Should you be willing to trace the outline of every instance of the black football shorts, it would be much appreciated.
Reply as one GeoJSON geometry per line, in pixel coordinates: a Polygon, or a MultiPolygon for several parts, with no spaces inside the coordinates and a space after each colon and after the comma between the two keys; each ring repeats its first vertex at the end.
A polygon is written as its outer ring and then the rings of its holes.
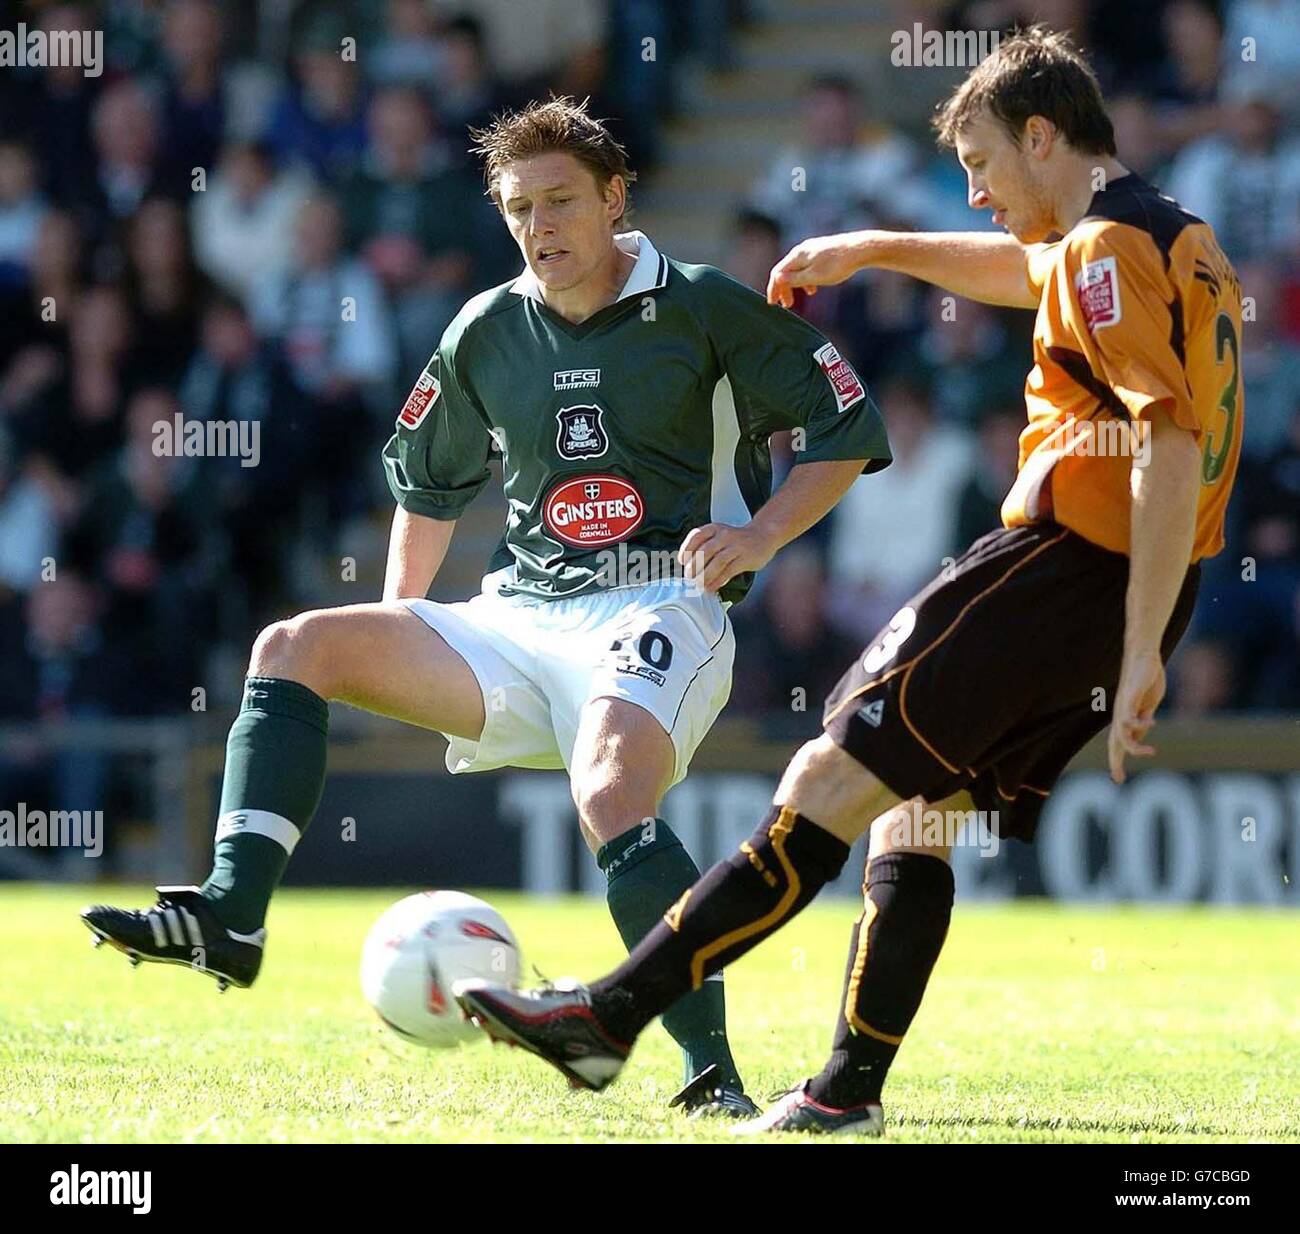
{"type": "MultiPolygon", "coordinates": [[[[918,795],[932,804],[966,788],[1002,838],[1033,839],[1044,801],[1066,764],[1108,721],[1122,661],[1129,558],[1095,545],[1056,523],[1042,523],[986,534],[907,603],[845,673],[825,704],[824,731],[904,800],[918,795]]],[[[1166,661],[1189,624],[1196,597],[1200,566],[1190,567],[1164,635],[1161,655],[1166,661]]]]}

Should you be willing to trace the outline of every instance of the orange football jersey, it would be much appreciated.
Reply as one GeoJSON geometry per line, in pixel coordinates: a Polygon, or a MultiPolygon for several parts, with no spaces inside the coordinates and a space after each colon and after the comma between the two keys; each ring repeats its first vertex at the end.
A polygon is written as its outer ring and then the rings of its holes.
{"type": "Polygon", "coordinates": [[[1027,250],[1027,280],[1040,301],[1033,338],[1034,362],[1024,389],[1029,423],[1021,435],[1018,477],[1001,509],[1007,527],[1050,518],[1106,549],[1127,553],[1130,533],[1130,469],[1151,443],[1143,422],[1157,403],[1196,439],[1201,449],[1200,488],[1192,562],[1222,549],[1225,512],[1238,464],[1245,406],[1240,372],[1241,288],[1210,227],[1132,173],[1094,195],[1088,212],[1063,239],[1027,250]]]}

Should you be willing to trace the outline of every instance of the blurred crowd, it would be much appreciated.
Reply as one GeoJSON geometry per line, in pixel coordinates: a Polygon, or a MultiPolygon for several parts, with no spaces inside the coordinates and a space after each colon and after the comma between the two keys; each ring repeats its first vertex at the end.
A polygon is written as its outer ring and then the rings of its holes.
{"type": "MultiPolygon", "coordinates": [[[[739,9],[731,0],[398,0],[353,5],[161,2],[30,5],[25,20],[49,30],[103,28],[106,66],[99,78],[68,67],[0,71],[0,722],[62,716],[163,715],[189,710],[195,685],[237,691],[241,659],[260,624],[317,602],[303,557],[337,558],[350,526],[385,527],[391,505],[376,458],[397,404],[449,319],[469,295],[513,275],[519,263],[466,152],[465,127],[549,88],[592,97],[652,179],[662,124],[676,106],[671,64],[725,64],[739,9]],[[259,424],[261,461],[157,454],[157,426],[177,419],[259,424]]],[[[1007,27],[1028,17],[1072,28],[1099,64],[1117,126],[1121,159],[1213,223],[1256,308],[1243,338],[1248,430],[1228,549],[1207,572],[1196,628],[1173,673],[1173,704],[1186,711],[1300,707],[1300,128],[1300,0],[1021,3],[984,0],[952,9],[952,28],[1007,27]],[[1263,34],[1282,69],[1241,61],[1241,38],[1263,34]]],[[[740,646],[733,699],[737,711],[789,716],[798,689],[810,716],[851,655],[942,562],[992,526],[1014,471],[1030,317],[966,303],[947,313],[938,292],[878,273],[808,299],[801,308],[859,368],[887,417],[896,463],[855,487],[830,518],[780,555],[736,617],[740,646]]],[[[850,77],[809,77],[798,146],[780,151],[737,209],[727,268],[757,288],[789,244],[811,234],[864,226],[969,228],[984,225],[965,207],[963,179],[953,157],[883,122],[850,77]],[[806,168],[806,189],[791,192],[793,166],[806,168]]]]}
{"type": "MultiPolygon", "coordinates": [[[[470,295],[516,274],[518,261],[468,153],[467,127],[550,90],[592,97],[596,113],[629,116],[618,132],[637,160],[653,162],[659,124],[673,102],[664,63],[715,62],[725,53],[729,0],[708,0],[687,10],[666,0],[402,0],[333,4],[144,0],[139,3],[33,3],[12,12],[33,30],[104,32],[102,73],[67,67],[3,67],[0,80],[0,723],[40,718],[167,715],[191,708],[196,685],[212,691],[213,705],[237,699],[241,662],[258,627],[278,616],[326,601],[303,562],[332,557],[337,582],[340,543],[358,523],[385,527],[391,506],[377,457],[398,405],[449,320],[470,295]],[[256,424],[257,466],[237,457],[159,453],[159,425],[256,424]],[[656,59],[643,61],[641,38],[657,37],[656,59]]],[[[361,568],[382,571],[382,551],[361,568]]]]}

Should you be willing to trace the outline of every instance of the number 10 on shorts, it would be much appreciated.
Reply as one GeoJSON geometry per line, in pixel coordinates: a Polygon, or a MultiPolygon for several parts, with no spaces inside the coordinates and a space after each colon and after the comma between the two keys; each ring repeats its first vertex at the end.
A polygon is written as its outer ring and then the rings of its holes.
{"type": "Polygon", "coordinates": [[[672,664],[673,648],[671,641],[660,630],[649,630],[634,638],[618,638],[611,644],[610,651],[618,653],[615,660],[616,671],[642,677],[660,686],[664,685],[666,679],[665,674],[672,664]]]}

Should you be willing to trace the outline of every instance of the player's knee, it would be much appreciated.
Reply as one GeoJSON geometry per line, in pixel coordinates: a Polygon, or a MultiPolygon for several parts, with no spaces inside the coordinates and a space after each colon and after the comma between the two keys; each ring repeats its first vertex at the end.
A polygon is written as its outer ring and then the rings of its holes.
{"type": "Polygon", "coordinates": [[[616,838],[656,814],[661,787],[652,784],[650,779],[637,775],[634,769],[618,759],[597,761],[582,774],[573,778],[571,791],[584,835],[590,845],[596,840],[595,847],[616,838]]]}
{"type": "Polygon", "coordinates": [[[596,767],[573,786],[572,794],[583,829],[602,842],[612,839],[641,821],[640,816],[633,817],[636,808],[626,787],[613,775],[605,774],[602,768],[596,767]]]}
{"type": "Polygon", "coordinates": [[[330,697],[335,684],[331,667],[333,659],[329,652],[329,623],[324,613],[318,611],[301,614],[293,618],[273,623],[262,630],[255,642],[250,660],[249,673],[254,676],[276,677],[300,682],[324,697],[330,697]]]}
{"type": "Polygon", "coordinates": [[[854,768],[861,768],[858,764],[827,736],[824,734],[805,743],[796,753],[788,766],[781,787],[805,788],[812,783],[826,788],[836,784],[854,768]]]}
{"type": "Polygon", "coordinates": [[[824,733],[801,747],[789,764],[777,790],[776,800],[793,808],[847,841],[861,834],[875,815],[897,799],[885,785],[824,733]]]}
{"type": "Polygon", "coordinates": [[[922,853],[948,862],[954,837],[952,826],[953,813],[936,806],[930,806],[919,796],[898,804],[876,817],[870,825],[868,860],[891,853],[922,853]]]}

